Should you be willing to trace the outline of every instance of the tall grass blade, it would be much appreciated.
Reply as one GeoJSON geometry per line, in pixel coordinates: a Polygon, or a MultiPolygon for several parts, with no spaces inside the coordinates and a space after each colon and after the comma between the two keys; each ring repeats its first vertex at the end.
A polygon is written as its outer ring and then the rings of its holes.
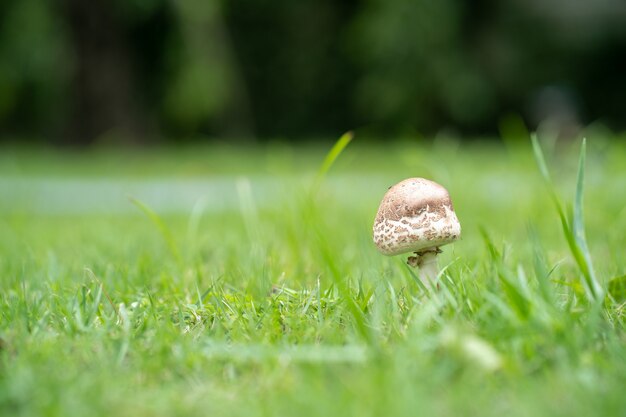
{"type": "Polygon", "coordinates": [[[130,202],[140,209],[152,222],[156,226],[164,240],[170,252],[177,263],[182,264],[182,260],[177,246],[174,240],[172,233],[160,217],[160,216],[145,204],[139,200],[133,197],[129,197],[130,202]]]}
{"type": "MultiPolygon", "coordinates": [[[[346,278],[341,274],[328,245],[317,225],[319,219],[316,215],[313,219],[322,256],[329,269],[334,286],[338,289],[340,296],[345,300],[348,310],[354,321],[356,330],[364,341],[373,346],[374,339],[366,322],[365,314],[352,295],[346,278]]],[[[310,210],[316,211],[316,205],[314,197],[318,190],[327,173],[339,156],[351,141],[354,137],[353,132],[349,131],[341,136],[327,154],[319,168],[313,185],[311,191],[310,197],[312,201],[307,205],[310,210]]]]}
{"type": "Polygon", "coordinates": [[[348,131],[341,136],[327,154],[317,173],[313,188],[314,194],[318,189],[321,184],[327,173],[333,165],[338,157],[352,140],[354,136],[353,131],[348,131]]]}
{"type": "Polygon", "coordinates": [[[429,293],[430,291],[415,272],[414,269],[403,261],[402,262],[402,263],[414,281],[418,286],[424,293],[429,293]]]}
{"type": "Polygon", "coordinates": [[[584,231],[584,221],[582,209],[582,203],[584,184],[584,168],[586,147],[584,140],[582,146],[578,169],[577,182],[575,201],[573,213],[568,217],[558,197],[550,177],[543,153],[537,139],[536,134],[532,134],[531,139],[535,158],[544,181],[546,188],[549,193],[557,211],[561,224],[563,233],[565,237],[571,252],[578,266],[583,277],[583,284],[587,298],[594,301],[601,297],[601,288],[595,276],[591,262],[591,257],[586,242],[584,231]]]}
{"type": "Polygon", "coordinates": [[[547,190],[557,209],[561,218],[566,218],[564,211],[554,188],[544,156],[544,155],[535,133],[531,134],[531,140],[535,159],[547,190]]]}
{"type": "Polygon", "coordinates": [[[479,231],[492,260],[498,262],[502,260],[503,256],[497,248],[491,239],[485,227],[481,225],[479,227],[479,231]]]}
{"type": "Polygon", "coordinates": [[[579,252],[580,259],[579,264],[585,278],[588,289],[596,300],[601,294],[602,290],[597,280],[593,266],[590,252],[588,248],[584,226],[583,205],[584,180],[586,153],[586,139],[583,139],[581,147],[578,170],[575,200],[574,205],[572,224],[573,233],[579,252]]]}
{"type": "Polygon", "coordinates": [[[509,300],[509,304],[514,307],[514,310],[519,318],[525,320],[529,318],[531,306],[530,302],[514,283],[513,279],[509,278],[508,273],[504,270],[502,265],[498,265],[498,276],[504,292],[509,300]]]}

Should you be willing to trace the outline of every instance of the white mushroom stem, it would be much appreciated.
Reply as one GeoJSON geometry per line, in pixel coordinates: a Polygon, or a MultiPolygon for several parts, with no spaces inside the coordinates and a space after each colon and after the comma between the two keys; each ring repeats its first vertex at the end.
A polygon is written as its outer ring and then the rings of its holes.
{"type": "Polygon", "coordinates": [[[423,285],[430,290],[436,289],[438,285],[437,281],[439,270],[437,259],[437,255],[441,252],[437,247],[437,249],[420,252],[416,252],[414,256],[408,258],[407,263],[413,267],[418,267],[418,275],[423,285]]]}

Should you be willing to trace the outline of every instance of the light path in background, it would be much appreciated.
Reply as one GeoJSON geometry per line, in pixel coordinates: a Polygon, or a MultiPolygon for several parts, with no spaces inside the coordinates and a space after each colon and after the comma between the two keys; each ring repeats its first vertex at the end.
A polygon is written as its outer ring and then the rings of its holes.
{"type": "MultiPolygon", "coordinates": [[[[80,178],[6,177],[0,178],[0,213],[72,214],[119,214],[136,212],[136,208],[128,199],[133,196],[160,213],[190,213],[196,205],[202,205],[203,210],[216,212],[240,209],[240,197],[237,184],[248,182],[255,205],[259,208],[270,208],[282,204],[295,196],[304,196],[303,188],[307,188],[312,183],[311,179],[286,177],[233,177],[160,179],[80,178]]],[[[372,198],[376,199],[391,183],[392,179],[372,175],[368,176],[344,176],[327,179],[324,192],[329,192],[341,202],[348,204],[372,198]]]]}
{"type": "MultiPolygon", "coordinates": [[[[242,209],[242,190],[248,205],[252,204],[259,209],[279,208],[305,196],[313,182],[313,178],[304,176],[267,176],[231,176],[172,178],[142,178],[96,177],[90,178],[62,177],[0,176],[0,213],[65,215],[80,214],[128,214],[137,213],[137,208],[130,202],[129,197],[136,198],[160,214],[190,213],[199,209],[203,212],[224,212],[242,209]]],[[[464,199],[480,199],[489,202],[490,207],[500,210],[509,210],[523,201],[537,199],[537,193],[541,191],[523,177],[514,173],[494,176],[487,174],[478,176],[457,178],[450,182],[467,193],[455,194],[452,200],[463,205],[464,199]]],[[[402,179],[396,175],[373,174],[340,174],[326,177],[319,191],[319,196],[346,207],[366,206],[377,207],[381,197],[391,185],[402,179]]],[[[611,182],[602,185],[608,190],[622,191],[626,178],[613,178],[611,182]]]]}

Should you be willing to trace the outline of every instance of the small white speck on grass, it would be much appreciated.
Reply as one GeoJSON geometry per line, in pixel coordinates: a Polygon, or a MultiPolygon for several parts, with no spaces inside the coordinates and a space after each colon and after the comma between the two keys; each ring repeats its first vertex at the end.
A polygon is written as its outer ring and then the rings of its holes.
{"type": "Polygon", "coordinates": [[[117,308],[118,314],[118,319],[116,324],[119,325],[123,326],[124,330],[127,330],[128,324],[128,311],[127,311],[125,303],[124,304],[123,302],[118,304],[117,308]]]}
{"type": "Polygon", "coordinates": [[[488,372],[492,372],[496,371],[502,367],[503,363],[500,353],[490,344],[483,339],[475,335],[462,333],[452,327],[448,327],[441,332],[440,341],[442,346],[450,350],[458,352],[464,359],[471,363],[488,372]]]}

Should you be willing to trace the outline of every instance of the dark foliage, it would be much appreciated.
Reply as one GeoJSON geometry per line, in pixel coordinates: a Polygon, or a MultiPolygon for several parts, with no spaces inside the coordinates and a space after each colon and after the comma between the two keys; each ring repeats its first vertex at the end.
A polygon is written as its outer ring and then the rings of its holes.
{"type": "Polygon", "coordinates": [[[331,136],[355,128],[385,136],[407,132],[433,133],[449,127],[464,134],[493,134],[504,115],[517,112],[532,127],[551,119],[562,131],[598,120],[616,129],[626,128],[626,117],[621,100],[626,89],[626,4],[615,0],[593,2],[490,0],[463,2],[456,0],[284,0],[176,1],[154,0],[7,0],[0,5],[0,138],[27,138],[80,145],[111,141],[144,143],[164,138],[173,141],[199,137],[308,139],[331,136]]]}

